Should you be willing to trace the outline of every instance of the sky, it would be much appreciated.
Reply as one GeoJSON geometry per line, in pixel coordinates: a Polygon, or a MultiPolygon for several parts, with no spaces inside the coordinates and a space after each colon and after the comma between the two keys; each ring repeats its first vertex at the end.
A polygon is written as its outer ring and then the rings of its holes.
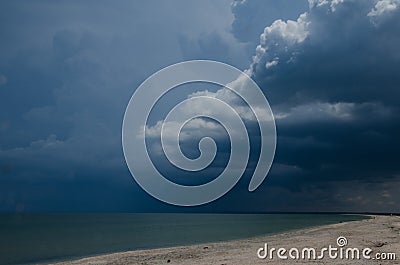
{"type": "MultiPolygon", "coordinates": [[[[147,212],[268,212],[272,211],[393,212],[400,212],[400,137],[400,51],[400,0],[290,0],[192,1],[174,0],[170,1],[86,1],[0,1],[0,212],[68,211],[147,212]],[[197,185],[211,180],[219,174],[227,163],[230,144],[226,131],[212,120],[195,120],[183,129],[186,136],[180,142],[183,153],[192,158],[199,156],[198,143],[202,137],[211,136],[215,139],[218,149],[215,159],[204,171],[189,174],[173,167],[160,150],[160,125],[169,109],[181,100],[198,95],[206,95],[226,101],[238,108],[249,132],[251,148],[246,171],[235,187],[223,197],[205,205],[194,207],[179,207],[166,204],[151,197],[134,181],[125,162],[121,140],[122,123],[126,106],[138,86],[149,76],[168,65],[193,59],[208,59],[230,64],[245,72],[260,86],[274,113],[277,132],[277,147],[274,162],[268,176],[256,191],[248,192],[247,187],[260,152],[259,132],[247,105],[228,94],[223,87],[201,84],[178,87],[162,98],[151,114],[147,126],[149,132],[147,145],[154,164],[175,182],[187,185],[197,185]]],[[[209,106],[197,105],[193,108],[214,110],[209,106]]]]}

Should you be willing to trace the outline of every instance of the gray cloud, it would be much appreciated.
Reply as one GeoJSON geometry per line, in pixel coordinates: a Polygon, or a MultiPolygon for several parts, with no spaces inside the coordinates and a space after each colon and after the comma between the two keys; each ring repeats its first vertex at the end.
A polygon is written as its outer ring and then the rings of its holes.
{"type": "Polygon", "coordinates": [[[272,174],[272,181],[281,186],[302,188],[313,186],[313,193],[322,192],[314,198],[327,199],[324,209],[365,209],[379,209],[375,199],[384,205],[385,209],[396,210],[399,198],[393,198],[390,205],[383,198],[377,199],[384,190],[383,186],[388,182],[399,184],[399,168],[396,161],[400,144],[398,136],[400,125],[397,118],[399,114],[398,103],[400,99],[399,88],[400,82],[399,78],[400,61],[396,51],[400,44],[396,33],[399,28],[399,17],[400,13],[398,1],[352,1],[310,1],[310,10],[303,14],[296,20],[278,20],[265,28],[256,51],[256,55],[248,72],[263,88],[271,103],[276,114],[279,137],[276,162],[296,168],[299,172],[282,176],[280,180],[272,174]],[[348,199],[336,199],[349,184],[357,190],[353,198],[347,190],[348,199]],[[284,179],[290,179],[290,175],[297,176],[296,181],[286,184],[284,179]]]}
{"type": "Polygon", "coordinates": [[[398,67],[399,59],[396,55],[396,48],[400,42],[394,33],[398,28],[398,9],[372,18],[368,15],[374,8],[374,1],[345,1],[332,6],[327,2],[322,1],[319,5],[312,6],[310,11],[301,16],[295,21],[276,21],[270,26],[266,27],[263,34],[251,67],[251,73],[258,83],[264,83],[270,98],[276,104],[286,102],[297,104],[303,101],[355,101],[360,102],[373,101],[377,99],[394,103],[393,96],[400,96],[397,89],[398,79],[395,74],[398,67]],[[355,9],[359,10],[356,15],[349,16],[355,9]],[[270,64],[275,61],[274,65],[270,64]]]}
{"type": "MultiPolygon", "coordinates": [[[[399,80],[400,59],[395,49],[400,45],[397,35],[400,11],[398,1],[350,1],[309,1],[310,9],[294,20],[276,20],[263,29],[253,62],[247,71],[263,89],[273,107],[276,117],[278,133],[278,148],[274,166],[264,187],[266,192],[259,191],[258,195],[240,194],[250,202],[269,198],[272,203],[277,203],[276,198],[265,194],[270,193],[280,197],[285,194],[285,201],[273,206],[266,206],[265,210],[276,209],[350,211],[395,211],[400,198],[387,190],[387,184],[400,185],[399,170],[397,160],[400,143],[397,136],[400,130],[398,103],[400,99],[399,80]],[[353,186],[353,193],[345,187],[353,186]]],[[[234,106],[234,100],[223,89],[213,93],[203,92],[223,99],[234,106]]],[[[252,160],[248,167],[249,171],[257,158],[257,151],[253,151],[252,160]]],[[[253,140],[258,136],[252,134],[253,140]]],[[[235,103],[240,106],[243,102],[235,103]]]]}
{"type": "MultiPolygon", "coordinates": [[[[50,1],[35,3],[26,1],[3,4],[0,13],[2,20],[0,28],[0,70],[2,83],[0,93],[0,183],[0,192],[10,200],[0,199],[0,210],[13,210],[17,203],[29,205],[26,210],[44,209],[55,210],[56,205],[50,205],[47,198],[38,199],[37,186],[29,188],[29,183],[35,182],[64,194],[65,186],[76,195],[75,205],[69,204],[69,196],[59,197],[59,206],[79,207],[79,198],[97,208],[96,199],[102,194],[94,192],[106,182],[130,187],[123,195],[131,198],[131,193],[153,205],[155,201],[145,195],[133,182],[126,168],[121,148],[121,125],[125,107],[135,88],[148,76],[163,67],[187,59],[179,39],[204,40],[212,35],[210,45],[214,38],[233,40],[229,32],[233,17],[230,12],[229,1],[193,3],[179,2],[162,3],[158,2],[135,3],[124,1],[111,5],[105,2],[99,2],[95,5],[76,1],[55,4],[50,1]],[[94,193],[88,200],[86,187],[82,182],[91,183],[94,193]],[[207,10],[207,19],[203,18],[207,10]]],[[[136,204],[128,201],[120,206],[113,199],[109,204],[120,209],[132,209],[136,204]]],[[[224,47],[235,47],[235,43],[224,41],[224,47]]]]}
{"type": "MultiPolygon", "coordinates": [[[[400,199],[394,188],[400,185],[398,159],[400,125],[398,121],[399,83],[399,1],[392,0],[370,1],[357,0],[321,1],[306,3],[299,1],[235,1],[232,6],[227,2],[153,2],[145,3],[121,2],[111,5],[100,1],[96,6],[74,1],[55,4],[51,2],[19,2],[3,4],[1,9],[0,46],[0,210],[14,210],[17,204],[24,204],[26,210],[155,210],[178,210],[157,202],[148,196],[133,182],[126,168],[121,150],[120,133],[124,109],[134,89],[149,75],[169,64],[188,59],[216,59],[244,68],[263,89],[275,113],[279,138],[276,159],[269,177],[256,193],[248,193],[246,188],[259,152],[259,132],[250,115],[245,119],[251,134],[252,153],[247,172],[234,190],[213,204],[194,209],[199,211],[228,210],[264,210],[395,211],[400,199]]],[[[228,150],[225,132],[218,127],[212,127],[220,148],[217,159],[207,171],[192,177],[201,182],[210,180],[223,169],[228,150]]],[[[182,149],[190,156],[196,156],[198,139],[211,131],[200,130],[193,124],[187,128],[195,137],[182,143],[182,149]]],[[[247,115],[249,110],[220,90],[207,93],[227,101],[247,115]]],[[[178,172],[160,156],[156,162],[164,171],[178,172]]],[[[175,176],[178,182],[188,183],[188,176],[179,171],[175,176]]],[[[206,93],[203,88],[196,93],[206,93]]]]}

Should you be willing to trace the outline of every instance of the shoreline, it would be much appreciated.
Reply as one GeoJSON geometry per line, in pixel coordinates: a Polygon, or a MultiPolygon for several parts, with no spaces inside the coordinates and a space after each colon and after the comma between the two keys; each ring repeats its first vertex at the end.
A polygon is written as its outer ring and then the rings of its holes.
{"type": "Polygon", "coordinates": [[[278,264],[307,264],[317,262],[317,264],[352,264],[396,264],[400,258],[400,216],[374,215],[364,215],[370,218],[358,221],[343,222],[329,225],[317,226],[275,234],[259,236],[243,239],[174,247],[130,251],[105,254],[70,260],[41,264],[67,265],[86,264],[183,264],[255,264],[273,263],[278,264]],[[265,243],[274,248],[298,248],[313,247],[317,249],[330,245],[336,246],[336,239],[341,236],[347,237],[349,247],[356,248],[371,248],[374,254],[379,253],[395,253],[396,260],[352,260],[329,259],[328,254],[321,260],[301,260],[290,259],[282,260],[275,256],[271,259],[261,259],[257,257],[257,249],[264,247],[265,243]]]}

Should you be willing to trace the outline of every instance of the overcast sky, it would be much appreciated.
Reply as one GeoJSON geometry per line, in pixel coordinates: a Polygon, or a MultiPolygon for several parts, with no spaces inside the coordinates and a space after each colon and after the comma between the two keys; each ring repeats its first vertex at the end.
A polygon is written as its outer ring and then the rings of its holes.
{"type": "MultiPolygon", "coordinates": [[[[132,212],[155,211],[343,211],[400,212],[400,108],[400,0],[301,0],[175,1],[88,1],[0,1],[0,211],[128,211],[132,212]],[[237,185],[224,197],[204,206],[186,208],[171,206],[158,201],[144,192],[132,178],[124,160],[121,141],[122,120],[126,106],[135,89],[151,74],[171,64],[193,59],[211,59],[230,64],[248,73],[259,85],[268,99],[276,119],[277,133],[277,150],[273,166],[267,178],[256,192],[248,192],[247,187],[259,153],[259,133],[251,115],[244,119],[250,135],[251,151],[247,171],[237,185]]],[[[158,121],[163,121],[163,113],[182,99],[201,94],[218,97],[246,109],[244,102],[233,100],[222,88],[198,85],[172,92],[163,99],[153,112],[148,125],[151,132],[148,145],[155,165],[178,183],[199,184],[214,178],[227,163],[229,141],[223,128],[208,122],[188,124],[185,137],[181,143],[183,152],[192,158],[198,155],[197,143],[201,137],[213,135],[219,148],[215,161],[204,172],[190,175],[171,166],[159,149],[158,121]]]]}

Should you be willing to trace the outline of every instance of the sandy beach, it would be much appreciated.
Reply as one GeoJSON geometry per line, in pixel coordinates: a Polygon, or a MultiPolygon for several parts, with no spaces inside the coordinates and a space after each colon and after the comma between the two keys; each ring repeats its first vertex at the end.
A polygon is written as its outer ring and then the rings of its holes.
{"type": "MultiPolygon", "coordinates": [[[[364,264],[400,264],[400,216],[371,216],[371,219],[330,225],[300,230],[279,234],[232,241],[178,247],[157,249],[133,251],[117,253],[61,262],[52,264],[62,265],[85,264],[207,264],[215,265],[242,264],[364,264]],[[268,255],[264,260],[258,257],[257,252],[263,257],[266,242],[268,246],[268,253],[273,249],[285,248],[286,252],[281,251],[282,257],[287,256],[286,260],[279,258],[276,252],[272,252],[272,258],[268,255]],[[321,254],[321,250],[330,246],[337,249],[337,259],[331,258],[326,249],[323,258],[318,259],[321,254]],[[302,251],[306,248],[315,248],[317,259],[308,258],[308,251],[304,252],[306,258],[302,260],[302,251]],[[360,253],[360,259],[352,259],[352,251],[349,251],[346,259],[347,248],[357,248],[360,253]],[[339,246],[337,241],[339,237],[345,237],[347,244],[339,246]],[[291,248],[299,249],[299,259],[296,258],[296,251],[291,248]],[[340,249],[344,250],[343,258],[340,258],[340,249]],[[385,257],[389,260],[376,259],[385,257]],[[396,256],[394,261],[392,252],[396,256]],[[259,251],[260,247],[264,249],[259,251]]],[[[344,240],[339,243],[344,244],[344,240]]],[[[335,250],[331,254],[334,256],[335,250]]]]}

